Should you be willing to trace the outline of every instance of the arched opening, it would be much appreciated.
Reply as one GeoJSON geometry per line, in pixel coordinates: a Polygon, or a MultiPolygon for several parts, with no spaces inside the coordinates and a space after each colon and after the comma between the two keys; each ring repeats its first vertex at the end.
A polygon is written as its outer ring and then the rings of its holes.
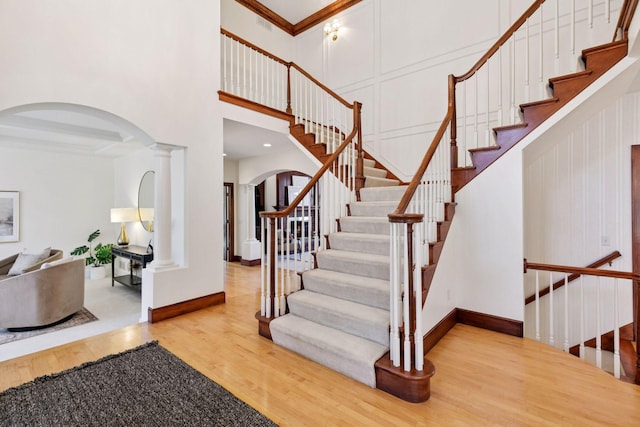
{"type": "MultiPolygon", "coordinates": [[[[63,256],[68,257],[74,248],[88,243],[88,236],[96,230],[100,230],[100,235],[92,244],[115,244],[121,227],[119,223],[112,223],[111,208],[136,208],[140,182],[145,172],[154,168],[153,151],[148,149],[155,141],[140,128],[123,118],[108,112],[88,106],[63,103],[37,103],[14,107],[0,112],[0,144],[3,154],[0,164],[0,180],[6,188],[18,192],[20,196],[20,235],[16,241],[4,243],[0,246],[0,259],[15,253],[35,251],[48,246],[63,251],[63,256]]],[[[111,277],[92,281],[88,275],[85,279],[85,308],[98,319],[78,328],[57,331],[56,345],[76,339],[101,333],[139,322],[142,316],[141,291],[116,284],[112,286],[111,277]]],[[[43,349],[51,339],[43,334],[25,341],[20,339],[20,351],[3,346],[3,354],[12,357],[19,355],[15,351],[29,352],[43,349]]],[[[131,244],[146,246],[153,236],[137,221],[125,224],[131,244]]],[[[113,265],[116,272],[140,267],[116,258],[113,265]]],[[[111,275],[111,265],[107,265],[106,274],[111,275]]]]}

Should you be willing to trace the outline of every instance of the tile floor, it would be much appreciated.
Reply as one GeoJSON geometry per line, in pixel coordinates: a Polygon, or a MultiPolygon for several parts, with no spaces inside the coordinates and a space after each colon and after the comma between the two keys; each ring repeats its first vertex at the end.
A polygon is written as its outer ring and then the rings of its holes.
{"type": "Polygon", "coordinates": [[[96,321],[58,331],[0,345],[0,362],[27,354],[117,329],[140,322],[140,291],[116,283],[114,287],[111,286],[111,277],[102,279],[85,281],[85,307],[97,317],[96,321]]]}

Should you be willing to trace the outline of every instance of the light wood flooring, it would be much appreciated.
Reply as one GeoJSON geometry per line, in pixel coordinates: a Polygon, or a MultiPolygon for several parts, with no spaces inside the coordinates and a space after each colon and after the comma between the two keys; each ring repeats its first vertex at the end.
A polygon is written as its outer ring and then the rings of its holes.
{"type": "Polygon", "coordinates": [[[343,425],[347,426],[478,425],[577,425],[584,426],[607,425],[640,426],[640,387],[618,381],[606,373],[574,357],[531,340],[516,338],[464,325],[456,325],[428,355],[436,367],[436,374],[432,379],[432,394],[430,400],[422,404],[410,404],[359,383],[275,345],[258,335],[254,315],[258,306],[259,268],[227,263],[226,268],[226,304],[153,324],[140,324],[0,363],[0,390],[55,372],[154,340],[279,424],[285,426],[343,425]]]}

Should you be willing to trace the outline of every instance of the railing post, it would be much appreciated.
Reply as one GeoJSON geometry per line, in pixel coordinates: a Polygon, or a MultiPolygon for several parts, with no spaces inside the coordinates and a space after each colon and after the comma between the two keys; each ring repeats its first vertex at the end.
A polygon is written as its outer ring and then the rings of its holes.
{"type": "Polygon", "coordinates": [[[635,287],[635,308],[634,317],[635,331],[636,353],[636,370],[635,383],[640,385],[640,347],[639,343],[640,331],[640,281],[634,281],[635,287]]]}
{"type": "Polygon", "coordinates": [[[291,62],[290,62],[286,64],[287,70],[287,102],[286,113],[291,114],[292,114],[291,99],[291,62]]]}
{"type": "Polygon", "coordinates": [[[456,168],[458,164],[457,130],[456,94],[455,87],[455,78],[451,73],[448,77],[449,95],[449,104],[452,111],[451,119],[450,124],[450,148],[451,168],[456,168]]]}
{"type": "MultiPolygon", "coordinates": [[[[411,351],[409,356],[410,360],[409,364],[405,366],[405,371],[409,371],[410,369],[415,367],[415,349],[416,313],[416,301],[414,277],[414,271],[415,267],[414,262],[414,230],[413,223],[409,222],[407,225],[407,243],[408,251],[406,263],[406,267],[408,270],[408,286],[407,284],[409,302],[408,303],[409,312],[408,337],[411,351]]],[[[405,355],[405,364],[407,359],[405,355]]],[[[405,335],[407,332],[405,328],[405,335]]]]}
{"type": "Polygon", "coordinates": [[[362,103],[354,102],[353,108],[354,112],[354,127],[357,128],[357,138],[356,142],[357,156],[356,160],[355,183],[356,186],[355,191],[358,202],[360,199],[360,189],[364,187],[365,181],[363,166],[364,162],[363,152],[362,135],[361,113],[362,103]]]}

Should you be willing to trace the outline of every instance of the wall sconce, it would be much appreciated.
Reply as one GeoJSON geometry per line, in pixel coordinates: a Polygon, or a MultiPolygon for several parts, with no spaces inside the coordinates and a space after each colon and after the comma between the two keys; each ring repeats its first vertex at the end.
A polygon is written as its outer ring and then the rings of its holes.
{"type": "Polygon", "coordinates": [[[340,22],[336,19],[334,19],[331,23],[327,22],[324,27],[324,31],[326,36],[331,38],[331,40],[336,41],[338,37],[340,26],[340,22]]]}
{"type": "Polygon", "coordinates": [[[111,223],[121,223],[121,230],[116,242],[120,246],[127,246],[129,243],[129,239],[126,233],[125,223],[135,221],[138,219],[138,213],[136,208],[112,208],[110,211],[111,223]]]}

